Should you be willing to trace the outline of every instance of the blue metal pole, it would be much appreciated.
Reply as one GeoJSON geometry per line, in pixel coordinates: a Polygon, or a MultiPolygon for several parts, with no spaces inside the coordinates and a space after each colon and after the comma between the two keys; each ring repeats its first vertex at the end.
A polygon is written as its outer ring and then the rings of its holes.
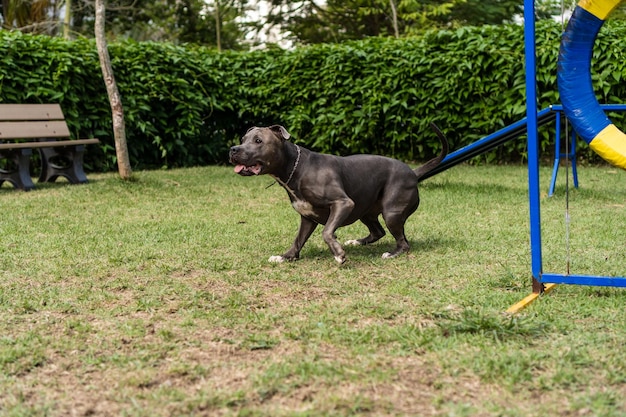
{"type": "Polygon", "coordinates": [[[528,151],[528,171],[529,191],[530,225],[531,269],[533,277],[540,282],[542,271],[541,224],[540,211],[539,154],[537,115],[536,62],[535,27],[535,9],[534,0],[524,0],[524,24],[526,79],[526,92],[528,151]]]}

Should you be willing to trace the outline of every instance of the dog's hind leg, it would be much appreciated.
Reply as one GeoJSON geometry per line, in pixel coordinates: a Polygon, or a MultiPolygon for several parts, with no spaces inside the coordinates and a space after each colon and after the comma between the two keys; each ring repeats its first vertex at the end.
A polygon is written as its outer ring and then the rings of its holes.
{"type": "Polygon", "coordinates": [[[419,199],[416,199],[415,202],[408,204],[403,211],[383,211],[383,218],[388,229],[396,241],[396,246],[394,250],[390,252],[386,252],[381,256],[384,258],[392,258],[398,255],[409,251],[409,244],[405,234],[405,224],[408,217],[416,211],[419,204],[419,199]]]}
{"type": "Polygon", "coordinates": [[[370,234],[364,238],[354,240],[350,240],[345,243],[347,245],[359,246],[360,245],[367,245],[375,242],[382,238],[386,233],[383,227],[380,223],[378,219],[378,214],[367,216],[362,218],[361,221],[369,230],[370,234]]]}
{"type": "Polygon", "coordinates": [[[391,218],[386,220],[386,224],[390,232],[394,237],[396,241],[396,248],[392,251],[383,253],[382,258],[392,258],[398,255],[409,251],[409,244],[406,238],[404,228],[404,224],[405,220],[404,216],[398,215],[398,219],[391,218]]]}

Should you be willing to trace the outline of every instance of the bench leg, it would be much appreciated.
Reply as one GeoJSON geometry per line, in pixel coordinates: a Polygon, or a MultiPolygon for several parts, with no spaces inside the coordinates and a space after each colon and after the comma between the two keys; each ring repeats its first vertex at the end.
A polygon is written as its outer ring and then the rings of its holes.
{"type": "Polygon", "coordinates": [[[0,159],[6,159],[10,164],[4,168],[0,168],[0,185],[6,181],[12,184],[16,188],[26,191],[30,191],[34,188],[34,184],[31,178],[30,171],[30,157],[32,154],[32,149],[20,149],[16,150],[12,150],[0,151],[0,159]]]}
{"type": "Polygon", "coordinates": [[[87,183],[88,181],[83,168],[83,157],[85,149],[85,145],[72,145],[72,146],[53,148],[39,148],[41,159],[41,172],[38,182],[53,182],[60,176],[65,177],[70,183],[74,184],[87,183]]]}

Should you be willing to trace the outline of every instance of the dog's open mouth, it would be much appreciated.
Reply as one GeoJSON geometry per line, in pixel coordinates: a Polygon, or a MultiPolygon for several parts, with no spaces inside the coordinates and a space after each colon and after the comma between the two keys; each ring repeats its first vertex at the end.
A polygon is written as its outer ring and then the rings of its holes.
{"type": "Polygon", "coordinates": [[[262,164],[258,163],[254,165],[248,166],[241,164],[237,164],[234,169],[235,173],[244,176],[260,175],[260,173],[263,167],[262,164]]]}

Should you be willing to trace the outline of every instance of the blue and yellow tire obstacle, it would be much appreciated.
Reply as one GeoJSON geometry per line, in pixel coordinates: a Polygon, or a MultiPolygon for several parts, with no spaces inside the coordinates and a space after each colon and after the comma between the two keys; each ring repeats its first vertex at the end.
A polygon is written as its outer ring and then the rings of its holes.
{"type": "Polygon", "coordinates": [[[558,88],[565,114],[580,137],[599,155],[608,162],[617,167],[626,169],[626,135],[615,126],[605,114],[597,100],[592,86],[591,69],[591,61],[594,42],[600,29],[611,12],[620,4],[623,0],[581,0],[576,7],[563,34],[559,53],[557,74],[558,88]]]}

